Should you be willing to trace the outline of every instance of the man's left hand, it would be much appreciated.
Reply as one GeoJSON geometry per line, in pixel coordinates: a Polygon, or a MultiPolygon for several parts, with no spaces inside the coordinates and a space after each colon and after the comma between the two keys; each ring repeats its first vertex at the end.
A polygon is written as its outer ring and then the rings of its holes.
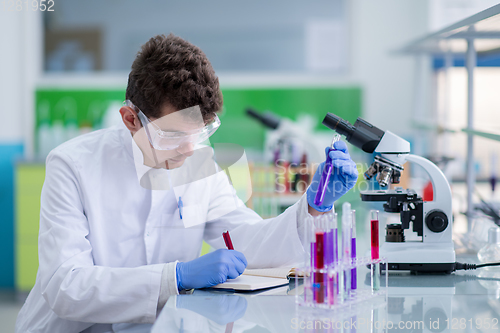
{"type": "Polygon", "coordinates": [[[341,141],[334,142],[334,150],[330,150],[329,146],[325,150],[325,154],[331,158],[333,166],[331,175],[325,193],[323,202],[319,207],[313,203],[316,195],[323,170],[325,166],[325,162],[320,164],[316,171],[310,186],[307,191],[307,199],[309,206],[320,212],[325,212],[331,210],[334,202],[355,186],[358,177],[358,173],[355,162],[351,158],[347,149],[347,145],[341,141]]]}

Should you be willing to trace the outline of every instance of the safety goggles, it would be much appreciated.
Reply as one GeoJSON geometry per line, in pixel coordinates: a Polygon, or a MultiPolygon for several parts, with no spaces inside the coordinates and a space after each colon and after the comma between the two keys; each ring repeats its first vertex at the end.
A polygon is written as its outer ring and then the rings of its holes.
{"type": "MultiPolygon", "coordinates": [[[[207,140],[220,127],[220,121],[217,115],[214,113],[214,118],[207,123],[204,123],[203,127],[191,130],[175,131],[163,131],[155,122],[150,120],[144,113],[129,100],[125,100],[124,104],[132,108],[136,111],[150,143],[154,149],[161,150],[174,150],[184,145],[189,144],[197,145],[207,140]]],[[[199,113],[198,117],[202,120],[201,112],[198,106],[197,106],[176,112],[185,113],[199,113]]]]}

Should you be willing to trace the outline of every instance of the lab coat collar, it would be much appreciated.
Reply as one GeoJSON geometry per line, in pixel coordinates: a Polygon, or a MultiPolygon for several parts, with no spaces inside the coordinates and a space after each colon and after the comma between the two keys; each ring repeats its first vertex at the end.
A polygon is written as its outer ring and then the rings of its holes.
{"type": "Polygon", "coordinates": [[[142,158],[143,159],[141,150],[133,139],[132,135],[129,131],[125,128],[121,130],[121,136],[124,147],[134,164],[138,180],[140,181],[145,174],[152,168],[144,165],[142,158]]]}
{"type": "Polygon", "coordinates": [[[178,168],[170,170],[162,168],[155,168],[144,165],[143,157],[143,153],[128,130],[124,130],[122,134],[122,140],[126,149],[134,164],[135,169],[138,181],[143,188],[154,190],[169,190],[176,187],[183,187],[188,184],[196,181],[208,178],[221,170],[214,160],[213,151],[210,146],[202,145],[197,145],[192,156],[188,157],[182,166],[178,168]]]}

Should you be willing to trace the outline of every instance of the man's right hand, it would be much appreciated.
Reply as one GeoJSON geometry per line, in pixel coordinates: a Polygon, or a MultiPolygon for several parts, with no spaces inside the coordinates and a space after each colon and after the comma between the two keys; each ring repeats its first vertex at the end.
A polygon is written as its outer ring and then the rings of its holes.
{"type": "Polygon", "coordinates": [[[220,249],[188,262],[178,262],[176,266],[176,273],[178,290],[203,288],[213,286],[224,282],[228,279],[234,279],[243,273],[247,265],[247,261],[242,253],[234,250],[220,249]]]}

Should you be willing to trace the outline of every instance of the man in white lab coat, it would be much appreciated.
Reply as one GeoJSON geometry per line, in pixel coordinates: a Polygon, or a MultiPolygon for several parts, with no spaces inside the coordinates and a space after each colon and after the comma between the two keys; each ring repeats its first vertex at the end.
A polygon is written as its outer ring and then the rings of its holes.
{"type": "Polygon", "coordinates": [[[204,53],[197,47],[173,35],[154,37],[144,45],[133,63],[126,92],[127,103],[120,110],[124,126],[97,131],[78,137],[59,146],[50,153],[46,161],[46,177],[41,197],[39,244],[39,267],[35,284],[18,316],[15,332],[106,332],[112,330],[111,323],[135,322],[140,323],[153,322],[170,295],[174,295],[185,289],[208,287],[239,276],[246,267],[275,267],[295,264],[303,258],[304,250],[297,230],[308,214],[318,215],[331,210],[334,201],[353,187],[357,177],[356,165],[350,158],[344,143],[339,142],[335,151],[327,150],[334,166],[323,205],[314,205],[314,198],[323,165],[319,167],[307,192],[298,202],[276,218],[263,220],[237,198],[224,173],[215,171],[190,180],[182,179],[183,175],[191,175],[214,164],[204,162],[203,153],[196,158],[199,144],[214,132],[220,124],[215,114],[222,109],[222,98],[217,77],[204,53]],[[226,250],[221,235],[224,230],[230,230],[235,251],[226,250]],[[203,240],[218,250],[199,257],[203,240]],[[166,176],[171,187],[162,188],[154,187],[166,176]]]}

